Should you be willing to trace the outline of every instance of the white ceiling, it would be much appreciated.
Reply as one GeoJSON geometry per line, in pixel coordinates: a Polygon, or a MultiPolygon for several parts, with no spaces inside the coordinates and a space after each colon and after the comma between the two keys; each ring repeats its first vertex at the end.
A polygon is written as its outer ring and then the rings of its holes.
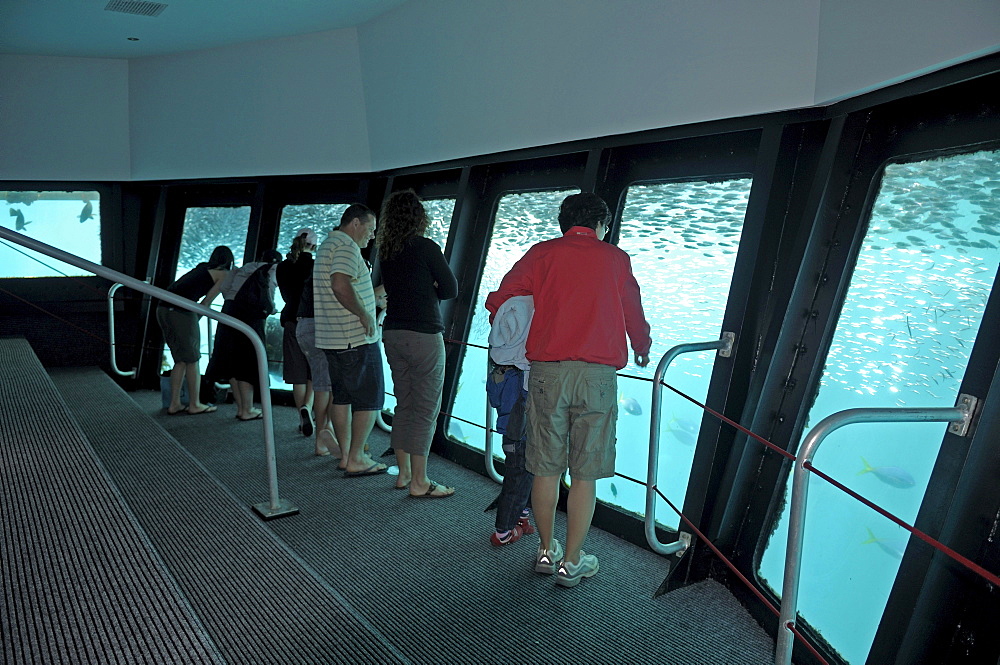
{"type": "Polygon", "coordinates": [[[155,0],[168,6],[155,16],[106,11],[110,0],[0,0],[0,53],[105,58],[131,58],[209,48],[225,45],[357,26],[408,1],[404,0],[155,0]]]}

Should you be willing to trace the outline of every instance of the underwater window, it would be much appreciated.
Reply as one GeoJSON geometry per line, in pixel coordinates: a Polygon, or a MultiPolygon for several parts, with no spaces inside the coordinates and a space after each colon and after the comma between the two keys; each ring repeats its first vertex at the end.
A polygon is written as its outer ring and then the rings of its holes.
{"type": "MultiPolygon", "coordinates": [[[[350,204],[301,204],[301,205],[284,205],[279,222],[277,250],[287,259],[297,232],[303,228],[311,228],[317,235],[317,244],[321,244],[331,230],[340,224],[341,217],[350,204]]],[[[268,317],[265,323],[265,344],[268,355],[268,364],[271,388],[281,390],[291,390],[291,385],[283,382],[283,330],[280,323],[280,313],[286,304],[277,288],[274,295],[276,313],[268,317]]]]}
{"type": "MultiPolygon", "coordinates": [[[[1000,151],[984,151],[886,166],[820,380],[818,394],[808,414],[806,430],[833,413],[856,407],[954,407],[1000,264],[1000,151]]],[[[802,557],[799,614],[850,663],[865,663],[906,548],[911,545],[907,531],[814,475],[810,478],[802,557]]],[[[920,507],[946,431],[947,423],[852,424],[831,434],[815,455],[814,466],[912,525],[920,507]]],[[[780,596],[787,539],[787,504],[764,550],[758,572],[761,579],[780,596]]],[[[916,539],[912,546],[930,547],[916,539]]]]}
{"type": "MultiPolygon", "coordinates": [[[[199,263],[207,261],[216,246],[228,246],[237,258],[242,254],[246,245],[250,214],[250,206],[237,207],[191,207],[186,209],[177,265],[174,278],[175,280],[195,267],[199,263]]],[[[201,330],[201,348],[200,371],[203,375],[208,364],[215,321],[204,316],[199,322],[201,330]]],[[[169,370],[174,364],[169,348],[164,347],[164,357],[162,370],[169,370]]],[[[222,296],[216,298],[212,306],[216,310],[222,310],[222,296]]]]}
{"type": "MultiPolygon", "coordinates": [[[[752,182],[749,177],[715,181],[692,181],[634,184],[627,189],[618,244],[630,257],[653,340],[649,366],[640,369],[631,362],[620,372],[616,472],[645,482],[649,457],[651,382],[629,377],[653,378],[657,363],[667,350],[679,344],[717,340],[720,336],[752,182]]],[[[702,409],[665,388],[662,393],[657,487],[680,509],[684,501],[702,418],[702,409]]],[[[716,355],[715,351],[679,355],[664,376],[665,382],[704,404],[716,355]]],[[[633,513],[645,515],[645,486],[620,479],[598,480],[598,499],[633,513]]],[[[657,498],[657,523],[676,530],[680,517],[657,498]]]]}
{"type": "MultiPolygon", "coordinates": [[[[4,226],[19,233],[97,264],[102,264],[100,210],[100,197],[97,191],[5,191],[0,194],[0,218],[4,226]]],[[[93,274],[11,242],[0,242],[0,278],[19,278],[65,276],[88,276],[93,274]]]]}
{"type": "MultiPolygon", "coordinates": [[[[428,217],[429,223],[426,236],[438,244],[443,254],[445,251],[456,201],[453,197],[443,199],[431,199],[422,201],[428,217]]],[[[392,415],[396,404],[393,388],[392,375],[386,356],[383,349],[382,358],[386,394],[383,412],[392,415]]]]}
{"type": "Polygon", "coordinates": [[[423,203],[429,219],[429,227],[426,235],[437,243],[443,254],[446,250],[450,229],[456,201],[453,197],[443,199],[436,199],[424,200],[423,203]]]}
{"type": "MultiPolygon", "coordinates": [[[[468,341],[472,345],[465,348],[455,400],[451,413],[459,418],[486,427],[486,385],[488,352],[484,347],[488,346],[490,328],[489,313],[485,306],[485,300],[489,293],[497,289],[502,279],[514,264],[535,244],[561,235],[558,220],[559,206],[568,195],[579,193],[579,189],[509,193],[500,197],[494,219],[493,229],[477,296],[473,319],[468,341]]],[[[450,437],[480,451],[485,451],[485,435],[484,430],[452,417],[449,421],[448,432],[450,437]]],[[[493,450],[501,454],[502,437],[494,432],[493,450]]]]}

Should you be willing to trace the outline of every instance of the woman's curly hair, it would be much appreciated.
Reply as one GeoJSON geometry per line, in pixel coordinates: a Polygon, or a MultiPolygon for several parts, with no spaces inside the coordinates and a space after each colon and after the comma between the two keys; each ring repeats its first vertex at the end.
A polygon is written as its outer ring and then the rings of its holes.
{"type": "Polygon", "coordinates": [[[385,202],[382,209],[377,234],[378,253],[381,260],[389,260],[396,256],[404,247],[407,241],[412,237],[425,235],[429,222],[426,212],[421,201],[413,190],[393,192],[385,202]]]}

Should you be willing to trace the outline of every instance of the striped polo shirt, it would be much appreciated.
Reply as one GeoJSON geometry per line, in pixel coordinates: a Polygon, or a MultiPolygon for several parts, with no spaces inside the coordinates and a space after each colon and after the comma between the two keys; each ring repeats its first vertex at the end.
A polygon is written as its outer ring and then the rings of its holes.
{"type": "Polygon", "coordinates": [[[378,327],[372,337],[367,336],[359,318],[341,305],[335,296],[331,287],[331,276],[335,273],[341,273],[349,276],[361,301],[374,319],[376,310],[376,305],[370,270],[362,257],[357,243],[347,234],[335,229],[327,237],[317,251],[313,269],[313,286],[316,338],[316,348],[331,349],[344,349],[377,342],[380,338],[378,327]]]}

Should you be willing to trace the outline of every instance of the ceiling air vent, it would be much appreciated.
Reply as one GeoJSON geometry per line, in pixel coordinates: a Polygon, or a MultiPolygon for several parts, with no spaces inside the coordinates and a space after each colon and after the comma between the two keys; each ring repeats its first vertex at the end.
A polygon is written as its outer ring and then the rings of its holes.
{"type": "Polygon", "coordinates": [[[166,4],[144,0],[110,0],[104,10],[115,12],[154,17],[159,15],[167,6],[166,4]]]}

